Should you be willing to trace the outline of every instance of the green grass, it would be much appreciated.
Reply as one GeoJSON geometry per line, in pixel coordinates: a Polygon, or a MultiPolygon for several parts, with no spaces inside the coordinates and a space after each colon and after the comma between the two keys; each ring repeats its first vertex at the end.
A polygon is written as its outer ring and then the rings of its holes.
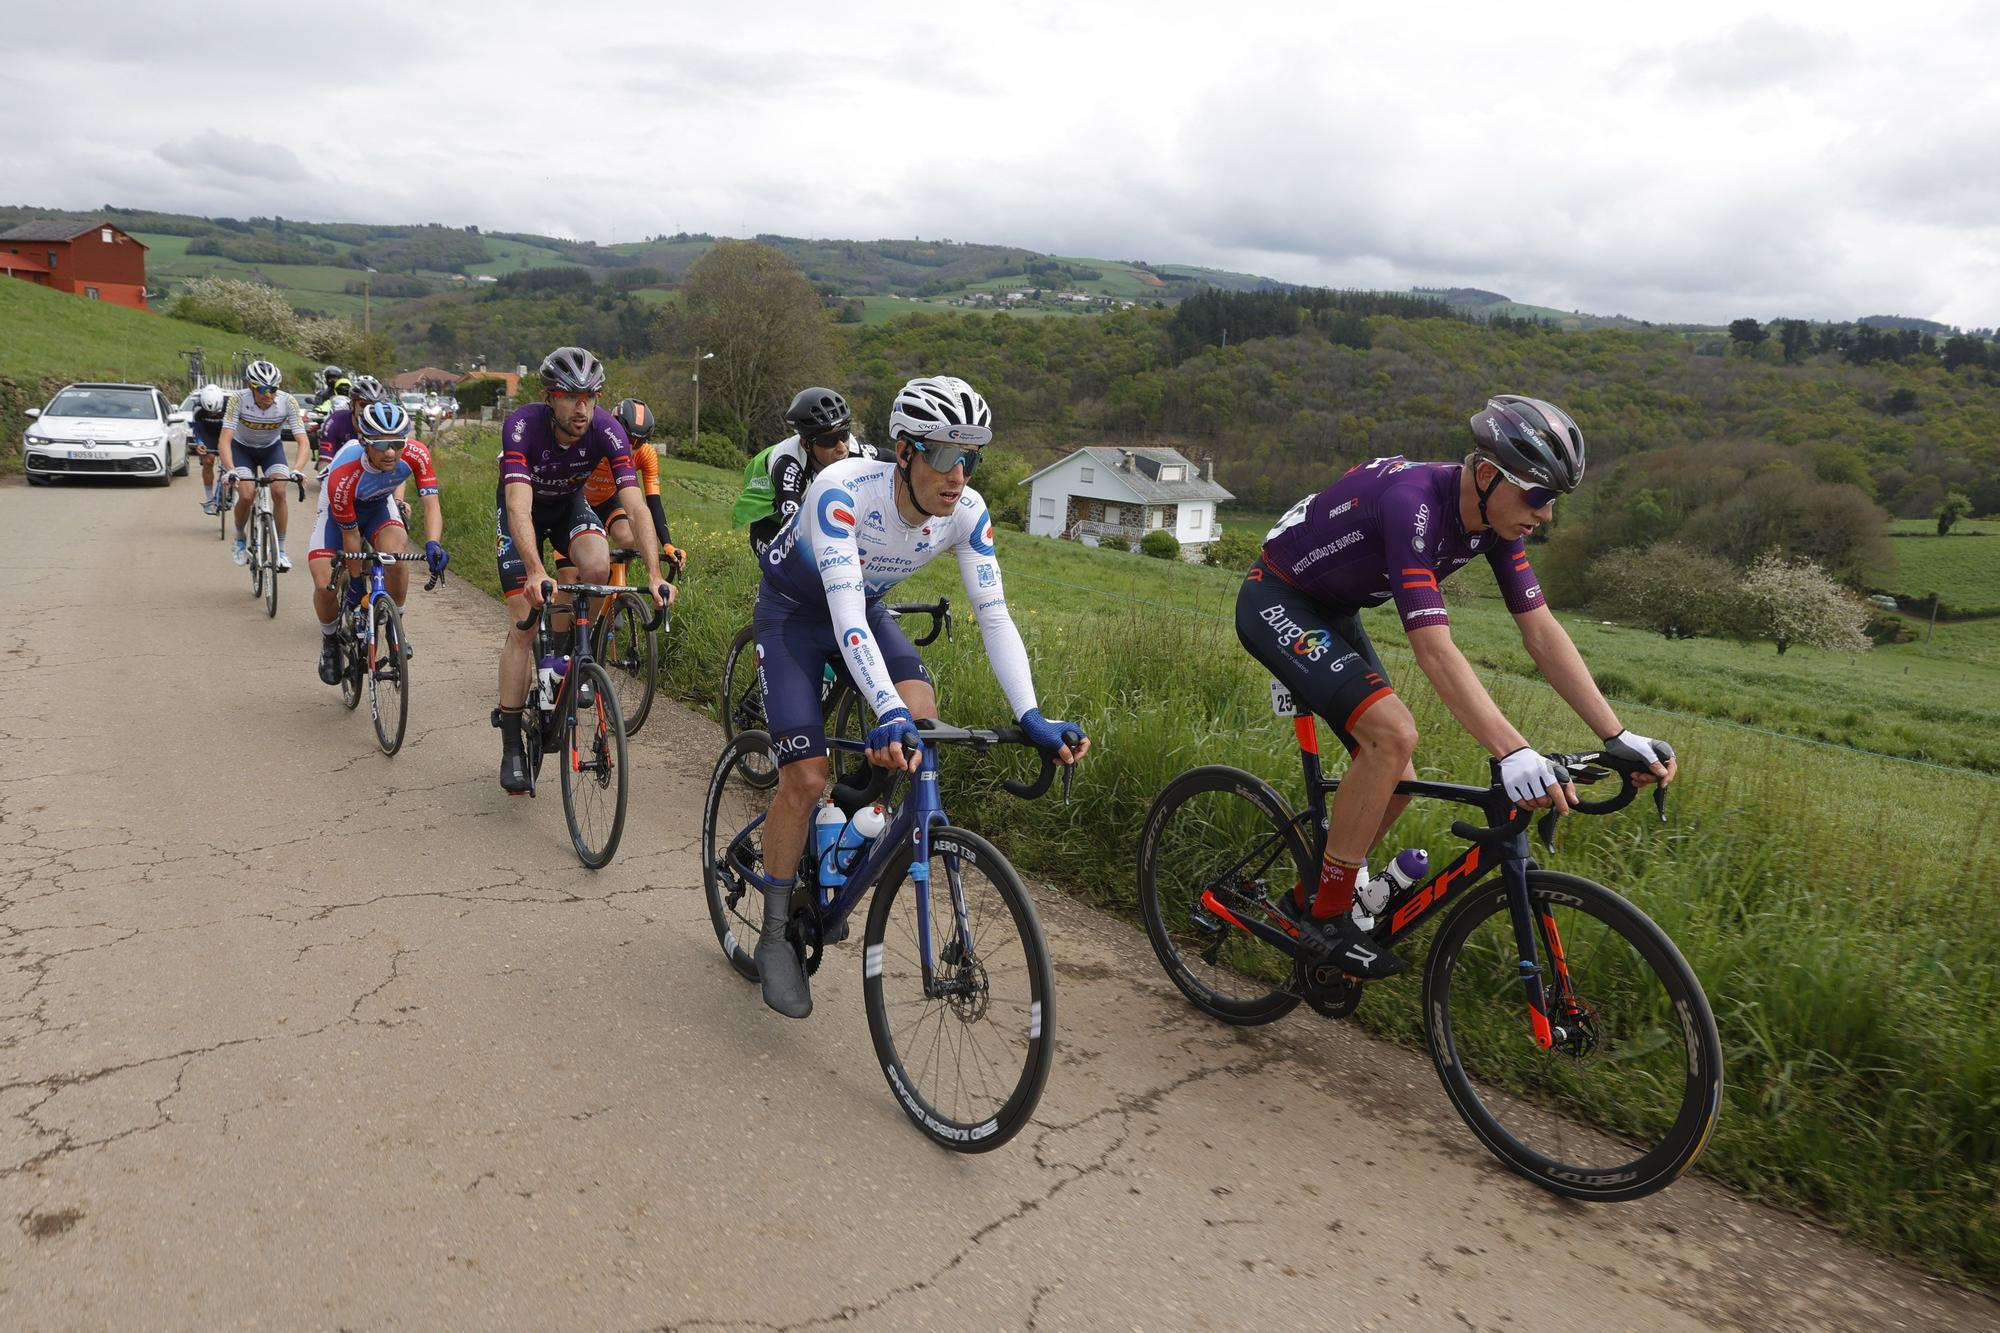
{"type": "Polygon", "coordinates": [[[466,272],[470,274],[499,276],[532,268],[566,266],[587,267],[556,251],[518,241],[486,236],[485,241],[487,252],[494,257],[486,262],[467,266],[466,272]]]}
{"type": "MultiPolygon", "coordinates": [[[[1643,803],[1609,820],[1571,819],[1549,864],[1606,882],[1638,903],[1673,936],[1700,975],[1717,1013],[1728,1063],[1727,1109],[1700,1169],[1767,1199],[1815,1212],[1846,1232],[1949,1273],[2000,1278],[2000,1056],[2000,896],[2000,783],[1982,775],[1937,771],[1626,705],[1639,730],[1672,737],[1685,765],[1664,827],[1643,803]]],[[[1036,666],[1045,712],[1086,722],[1096,743],[1073,804],[1017,802],[997,792],[994,769],[954,754],[947,776],[955,807],[1023,867],[1121,912],[1133,911],[1133,840],[1154,795],[1177,773],[1198,763],[1236,763],[1295,795],[1299,773],[1289,727],[1270,716],[1265,674],[1241,651],[1228,618],[1238,575],[1009,534],[1001,536],[1010,603],[1036,666]]],[[[2000,699],[1985,675],[1949,688],[1920,674],[1913,654],[1858,659],[1727,652],[1620,631],[1600,634],[1571,622],[1587,656],[1608,675],[1695,677],[1710,709],[1733,711],[1739,697],[1867,699],[1879,728],[1936,726],[1887,686],[1907,664],[1933,704],[2000,699]]],[[[693,552],[663,669],[663,687],[681,698],[710,705],[728,639],[749,616],[757,576],[741,534],[725,528],[736,475],[668,461],[664,493],[677,540],[693,552]]],[[[462,575],[491,589],[492,445],[481,441],[442,459],[448,522],[462,575]]],[[[1404,656],[1393,622],[1374,622],[1380,647],[1424,735],[1418,762],[1425,775],[1478,781],[1485,760],[1404,656]]],[[[926,649],[949,719],[974,724],[1004,720],[1004,704],[969,615],[954,638],[926,649]]],[[[1528,734],[1549,745],[1590,742],[1554,693],[1536,681],[1488,673],[1495,701],[1528,734]]],[[[1507,659],[1513,632],[1504,612],[1475,600],[1452,603],[1457,638],[1475,659],[1507,659]]],[[[1414,1045],[1420,1037],[1417,984],[1373,988],[1359,1016],[1377,1034],[1414,1045]]],[[[1448,853],[1447,812],[1416,807],[1397,829],[1393,841],[1448,853]]],[[[949,561],[933,564],[905,586],[912,597],[964,594],[949,561]]]]}
{"type": "Polygon", "coordinates": [[[2000,615],[2000,524],[1962,521],[1948,537],[1937,538],[1935,520],[1901,520],[1890,523],[1891,543],[1899,567],[1893,592],[1928,603],[1931,593],[1936,593],[1947,613],[2000,615]]]}

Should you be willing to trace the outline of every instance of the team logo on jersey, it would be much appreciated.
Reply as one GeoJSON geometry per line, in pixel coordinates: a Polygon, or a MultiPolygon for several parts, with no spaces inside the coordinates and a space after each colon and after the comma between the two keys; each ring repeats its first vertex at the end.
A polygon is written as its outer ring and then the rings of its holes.
{"type": "Polygon", "coordinates": [[[880,534],[886,531],[883,515],[881,509],[873,509],[867,515],[865,521],[865,527],[872,533],[880,534]]]}
{"type": "Polygon", "coordinates": [[[836,538],[853,534],[856,528],[855,505],[854,499],[848,492],[837,487],[830,487],[820,498],[817,508],[817,515],[820,528],[827,537],[836,538]]]}
{"type": "Polygon", "coordinates": [[[843,644],[850,649],[857,648],[866,641],[866,632],[859,627],[850,627],[843,632],[842,639],[843,644]]]}
{"type": "Polygon", "coordinates": [[[980,564],[977,571],[977,581],[980,587],[991,587],[995,585],[997,576],[990,565],[980,564]]]}
{"type": "Polygon", "coordinates": [[[973,532],[969,540],[972,547],[979,555],[992,556],[995,552],[993,528],[988,511],[983,510],[974,527],[973,532]]]}

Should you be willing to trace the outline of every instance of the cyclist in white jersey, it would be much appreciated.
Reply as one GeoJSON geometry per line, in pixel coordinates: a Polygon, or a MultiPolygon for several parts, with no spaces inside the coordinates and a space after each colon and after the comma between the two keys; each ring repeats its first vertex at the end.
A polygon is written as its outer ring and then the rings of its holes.
{"type": "MultiPolygon", "coordinates": [[[[234,511],[235,541],[233,560],[238,566],[248,563],[245,531],[255,491],[252,479],[259,473],[282,480],[305,471],[310,446],[297,400],[279,388],[283,375],[269,360],[252,361],[245,373],[247,387],[231,397],[225,412],[218,448],[224,466],[238,481],[238,500],[234,511]],[[297,462],[289,467],[285,462],[282,436],[290,433],[297,445],[297,462]]],[[[288,524],[287,492],[283,486],[273,486],[271,490],[278,541],[277,566],[281,572],[292,568],[284,547],[288,524]]]]}
{"type": "Polygon", "coordinates": [[[803,503],[762,559],[764,574],[754,620],[766,714],[780,771],[779,788],[764,825],[763,870],[781,888],[766,895],[763,930],[756,951],[766,1004],[790,1018],[810,1014],[810,992],[797,953],[784,937],[798,860],[828,769],[819,691],[825,665],[837,655],[878,720],[868,737],[868,758],[879,767],[914,770],[921,760],[913,718],[936,718],[935,694],[921,660],[885,609],[886,592],[942,552],[953,552],[980,626],[991,666],[1023,731],[1041,749],[1072,765],[1090,749],[1080,726],[1046,719],[1038,708],[1027,654],[1007,609],[987,505],[966,483],[992,435],[988,405],[967,383],[951,376],[911,380],[898,394],[889,417],[894,461],[852,459],[827,466],[806,492],[803,503]]]}

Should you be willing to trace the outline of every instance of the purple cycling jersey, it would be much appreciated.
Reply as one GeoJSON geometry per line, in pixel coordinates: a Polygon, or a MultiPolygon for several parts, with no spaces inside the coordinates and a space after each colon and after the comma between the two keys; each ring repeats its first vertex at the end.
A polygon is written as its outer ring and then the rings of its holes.
{"type": "Polygon", "coordinates": [[[609,460],[614,481],[619,488],[639,485],[628,438],[615,416],[600,408],[594,409],[592,421],[582,438],[568,446],[557,440],[552,424],[553,410],[545,403],[530,403],[514,410],[505,420],[502,431],[501,486],[516,483],[531,485],[536,498],[564,496],[580,490],[601,460],[609,460]]]}
{"type": "Polygon", "coordinates": [[[1490,529],[1468,534],[1460,518],[1461,465],[1449,463],[1422,463],[1389,456],[1355,466],[1328,488],[1297,503],[1266,536],[1262,558],[1279,576],[1324,606],[1372,607],[1394,598],[1405,630],[1449,623],[1438,583],[1482,553],[1489,560],[1508,610],[1516,615],[1546,604],[1520,539],[1502,542],[1490,529]]]}
{"type": "Polygon", "coordinates": [[[354,412],[349,408],[343,408],[329,414],[323,422],[319,434],[319,445],[322,453],[331,454],[347,443],[359,437],[354,422],[354,412]]]}

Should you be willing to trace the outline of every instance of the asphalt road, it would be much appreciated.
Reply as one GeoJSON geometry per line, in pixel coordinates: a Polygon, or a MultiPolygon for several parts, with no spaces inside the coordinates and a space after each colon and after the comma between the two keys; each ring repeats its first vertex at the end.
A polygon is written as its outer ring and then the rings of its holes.
{"type": "Polygon", "coordinates": [[[1133,929],[1036,886],[1058,969],[1060,1055],[1034,1126],[997,1153],[968,1159],[930,1147],[893,1103],[866,1036],[856,945],[842,945],[817,978],[818,1011],[804,1024],[778,1019],[723,962],[703,910],[696,853],[701,794],[720,734],[706,719],[667,705],[636,742],[634,815],[614,866],[584,872],[569,852],[558,798],[507,799],[496,786],[497,739],[487,721],[502,613],[462,582],[411,600],[415,666],[410,743],[393,761],[317,677],[302,565],[269,622],[183,481],[164,491],[106,484],[0,489],[0,1216],[0,1328],[789,1329],[844,1322],[887,1328],[1987,1329],[2000,1309],[1697,1179],[1636,1204],[1586,1209],[1506,1175],[1468,1136],[1424,1059],[1305,1014],[1250,1032],[1212,1024],[1179,1000],[1133,929]]]}

